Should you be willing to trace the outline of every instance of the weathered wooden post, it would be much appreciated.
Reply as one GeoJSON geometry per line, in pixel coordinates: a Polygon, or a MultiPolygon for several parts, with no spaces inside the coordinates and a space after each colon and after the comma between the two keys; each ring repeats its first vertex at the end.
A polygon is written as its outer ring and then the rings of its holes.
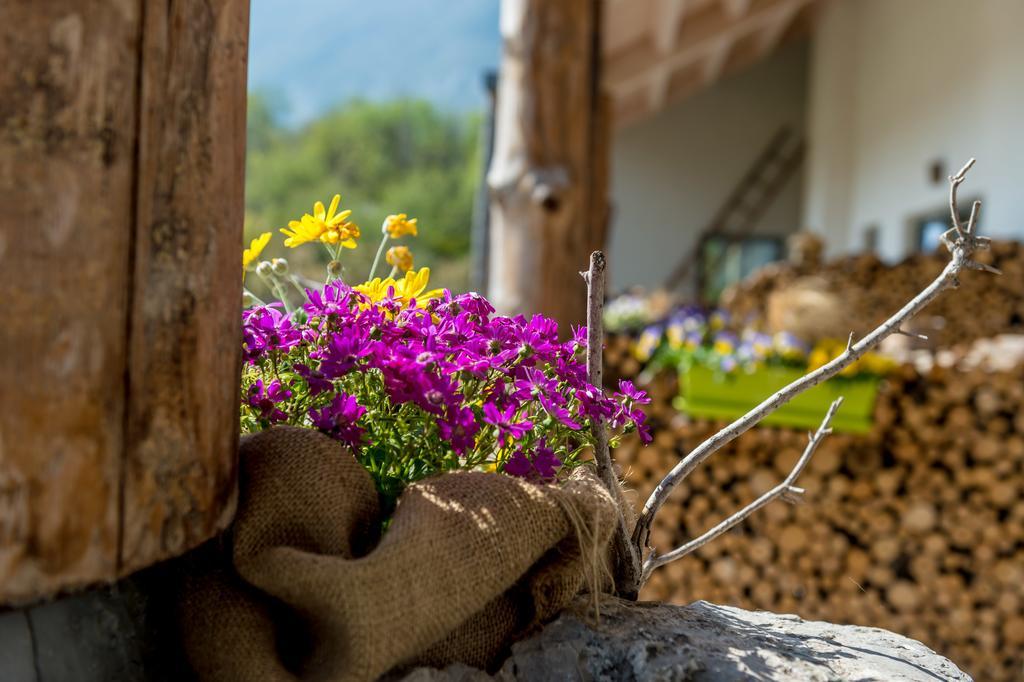
{"type": "Polygon", "coordinates": [[[548,315],[563,323],[582,323],[586,297],[585,287],[577,272],[589,252],[603,248],[608,214],[607,183],[608,164],[609,110],[599,88],[600,1],[596,0],[502,0],[501,29],[504,51],[498,86],[494,150],[487,181],[491,189],[491,232],[488,295],[502,313],[536,312],[548,315]]]}
{"type": "Polygon", "coordinates": [[[248,0],[48,0],[7,0],[0,6],[0,311],[0,605],[22,603],[92,583],[112,580],[153,562],[180,554],[211,536],[227,522],[233,504],[238,402],[240,265],[243,195],[248,0]]]}

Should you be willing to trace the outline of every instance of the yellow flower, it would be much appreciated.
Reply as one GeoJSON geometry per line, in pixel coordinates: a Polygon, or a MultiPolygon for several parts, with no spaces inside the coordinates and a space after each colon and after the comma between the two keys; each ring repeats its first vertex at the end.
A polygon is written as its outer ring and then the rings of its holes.
{"type": "Polygon", "coordinates": [[[255,239],[252,240],[248,249],[244,249],[242,258],[243,270],[243,280],[244,282],[245,272],[248,268],[260,255],[271,239],[272,234],[269,232],[265,232],[255,239]]]}
{"type": "Polygon", "coordinates": [[[317,241],[324,232],[322,224],[318,224],[313,218],[307,214],[299,221],[293,220],[289,222],[290,231],[284,227],[280,231],[287,236],[284,241],[284,245],[290,248],[294,248],[308,242],[317,241]]]}
{"type": "Polygon", "coordinates": [[[666,337],[669,347],[675,349],[683,347],[684,335],[685,337],[682,325],[674,323],[667,327],[666,332],[666,337]]]}
{"type": "Polygon", "coordinates": [[[387,263],[397,268],[403,272],[407,272],[413,268],[413,255],[407,246],[395,246],[387,250],[386,257],[387,263]]]}
{"type": "Polygon", "coordinates": [[[418,233],[417,219],[408,219],[406,214],[399,214],[395,215],[388,215],[385,219],[382,226],[382,232],[388,234],[392,239],[396,239],[406,235],[416,236],[418,233]]]}
{"type": "Polygon", "coordinates": [[[813,371],[826,364],[832,359],[831,355],[824,349],[820,347],[815,347],[808,356],[808,370],[813,371]]]}
{"type": "Polygon", "coordinates": [[[410,270],[405,273],[404,279],[397,281],[396,292],[406,304],[414,297],[418,302],[440,297],[443,292],[441,289],[436,289],[425,291],[429,280],[430,270],[427,266],[417,271],[410,270]]]}
{"type": "Polygon", "coordinates": [[[339,244],[345,248],[355,248],[360,232],[358,226],[346,220],[351,216],[351,210],[346,210],[336,213],[340,200],[340,195],[335,194],[328,208],[325,208],[322,202],[318,201],[314,204],[313,214],[304,214],[300,220],[289,221],[289,229],[282,227],[281,232],[286,235],[285,246],[293,248],[305,243],[318,240],[331,245],[339,244]]]}
{"type": "Polygon", "coordinates": [[[356,286],[353,288],[358,292],[366,296],[370,303],[375,303],[380,301],[387,297],[390,289],[395,287],[397,282],[392,278],[387,278],[383,279],[378,277],[356,286]]]}
{"type": "Polygon", "coordinates": [[[407,271],[403,279],[396,280],[392,278],[375,278],[355,287],[355,290],[365,295],[372,304],[389,297],[389,292],[394,292],[390,295],[406,307],[413,298],[420,302],[441,296],[443,290],[437,289],[425,291],[429,279],[430,269],[425,267],[417,271],[407,271]]]}

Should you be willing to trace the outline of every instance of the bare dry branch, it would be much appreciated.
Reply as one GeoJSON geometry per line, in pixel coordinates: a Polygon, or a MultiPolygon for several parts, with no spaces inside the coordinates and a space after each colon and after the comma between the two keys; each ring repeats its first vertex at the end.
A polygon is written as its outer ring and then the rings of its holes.
{"type": "Polygon", "coordinates": [[[973,234],[976,225],[979,209],[980,211],[981,202],[977,200],[973,202],[966,230],[967,234],[973,234]]]}
{"type": "Polygon", "coordinates": [[[644,562],[641,582],[645,582],[654,569],[689,554],[733,528],[752,514],[778,498],[793,502],[806,491],[793,485],[809,462],[818,445],[831,431],[829,425],[842,400],[840,398],[833,402],[817,430],[809,436],[807,446],[789,474],[784,481],[759,497],[751,503],[690,542],[664,554],[651,553],[644,562]]]}
{"type": "Polygon", "coordinates": [[[879,326],[830,362],[776,392],[747,413],[703,442],[682,459],[657,486],[647,501],[634,529],[633,541],[640,555],[648,545],[651,525],[654,515],[664,503],[673,489],[707,458],[796,396],[838,374],[890,335],[899,331],[904,324],[944,291],[959,286],[959,274],[964,268],[988,270],[992,267],[970,260],[975,251],[988,248],[990,240],[965,232],[960,224],[956,200],[956,190],[975,160],[971,159],[956,176],[951,177],[950,202],[954,227],[941,236],[951,255],[951,259],[944,269],[925,289],[879,326]]]}
{"type": "Polygon", "coordinates": [[[950,208],[953,228],[961,238],[965,234],[960,217],[957,202],[957,191],[960,184],[964,181],[966,174],[975,163],[975,159],[971,158],[961,169],[956,175],[948,177],[951,184],[950,193],[950,208]]]}
{"type": "Polygon", "coordinates": [[[915,338],[924,341],[928,341],[928,336],[923,334],[915,333],[908,332],[902,329],[897,329],[892,333],[899,335],[905,336],[911,338],[915,338]]]}
{"type": "MultiPolygon", "coordinates": [[[[603,311],[604,307],[606,259],[602,251],[594,251],[590,257],[589,270],[581,273],[587,285],[587,363],[588,381],[599,389],[603,384],[603,311]]],[[[635,599],[640,585],[640,557],[632,541],[624,519],[620,516],[613,547],[615,562],[614,570],[617,593],[622,597],[635,599]]],[[[595,441],[594,455],[599,477],[616,500],[621,495],[609,451],[607,429],[602,419],[593,419],[592,430],[595,441]]]]}

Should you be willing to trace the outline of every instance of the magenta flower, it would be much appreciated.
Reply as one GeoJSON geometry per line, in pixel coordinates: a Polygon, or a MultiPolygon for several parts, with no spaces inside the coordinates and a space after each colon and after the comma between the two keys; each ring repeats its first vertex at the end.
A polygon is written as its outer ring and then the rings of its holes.
{"type": "Polygon", "coordinates": [[[515,405],[510,405],[501,410],[489,401],[483,405],[483,421],[496,427],[498,431],[498,438],[503,439],[509,435],[514,441],[522,438],[524,434],[534,426],[530,420],[514,421],[517,409],[515,405]]]}
{"type": "Polygon", "coordinates": [[[262,380],[257,380],[250,386],[247,400],[247,404],[259,413],[260,418],[273,423],[287,420],[287,414],[278,408],[278,404],[284,402],[292,396],[292,392],[283,386],[280,381],[275,379],[265,387],[262,380]]]}
{"type": "Polygon", "coordinates": [[[326,434],[350,445],[357,445],[362,439],[364,431],[356,422],[366,413],[366,409],[359,404],[354,396],[339,392],[331,403],[321,409],[310,409],[309,415],[314,426],[326,434]]]}
{"type": "Polygon", "coordinates": [[[315,396],[323,392],[329,391],[333,389],[333,383],[327,379],[322,372],[310,368],[306,365],[297,363],[294,366],[295,373],[304,379],[309,387],[311,396],[315,396]]]}
{"type": "Polygon", "coordinates": [[[535,450],[532,457],[528,457],[522,450],[517,450],[504,465],[504,472],[510,475],[534,480],[547,481],[554,480],[562,463],[552,450],[544,447],[543,443],[535,450]]]}
{"type": "Polygon", "coordinates": [[[464,407],[460,408],[449,408],[445,418],[437,423],[441,437],[450,443],[454,452],[461,455],[474,447],[475,443],[475,437],[480,428],[474,413],[471,409],[464,407]]]}
{"type": "Polygon", "coordinates": [[[287,316],[269,305],[252,309],[246,313],[243,319],[243,340],[246,359],[254,361],[267,352],[273,350],[287,350],[297,345],[301,339],[300,333],[292,324],[287,316]]]}
{"type": "Polygon", "coordinates": [[[304,310],[312,317],[347,316],[351,314],[353,290],[341,281],[336,281],[326,285],[321,292],[315,289],[307,289],[308,303],[303,306],[304,310]]]}
{"type": "Polygon", "coordinates": [[[641,405],[649,404],[651,401],[646,392],[636,388],[632,381],[626,380],[620,380],[618,384],[619,392],[634,403],[641,405]]]}

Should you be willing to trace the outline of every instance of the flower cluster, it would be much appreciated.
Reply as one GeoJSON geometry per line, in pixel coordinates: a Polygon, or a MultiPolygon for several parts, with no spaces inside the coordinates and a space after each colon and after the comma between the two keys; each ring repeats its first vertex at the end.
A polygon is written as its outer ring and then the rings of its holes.
{"type": "Polygon", "coordinates": [[[456,468],[481,468],[546,482],[579,463],[593,443],[590,425],[600,418],[618,433],[636,430],[645,441],[650,439],[640,407],[648,402],[646,393],[623,381],[619,393],[609,395],[586,381],[585,330],[577,330],[569,341],[560,341],[556,323],[546,317],[499,317],[486,299],[474,293],[455,296],[447,291],[426,291],[429,270],[409,271],[403,280],[375,280],[352,288],[339,280],[307,293],[308,301],[291,317],[272,304],[244,311],[243,431],[255,431],[277,423],[313,427],[351,446],[355,455],[373,476],[385,499],[394,500],[405,484],[433,473],[456,468]]]}
{"type": "MultiPolygon", "coordinates": [[[[647,327],[638,337],[632,349],[636,358],[656,368],[675,364],[685,371],[689,366],[700,365],[721,373],[752,372],[763,366],[786,366],[809,370],[814,370],[837,357],[845,350],[846,342],[836,339],[823,339],[812,347],[789,332],[779,332],[773,335],[762,332],[752,327],[733,328],[726,312],[718,310],[707,313],[695,306],[676,309],[665,321],[647,327]]],[[[842,371],[840,375],[849,377],[860,375],[882,376],[890,371],[895,364],[889,359],[876,353],[867,353],[842,371]]]]}

